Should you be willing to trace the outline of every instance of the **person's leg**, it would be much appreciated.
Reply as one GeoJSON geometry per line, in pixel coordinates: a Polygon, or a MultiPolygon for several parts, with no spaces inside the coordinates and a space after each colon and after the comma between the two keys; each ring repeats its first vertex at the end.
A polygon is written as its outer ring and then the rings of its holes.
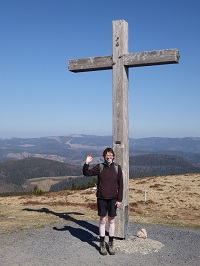
{"type": "Polygon", "coordinates": [[[100,254],[103,255],[107,255],[106,245],[105,240],[105,232],[106,220],[106,216],[100,216],[99,232],[100,238],[100,254]]]}
{"type": "Polygon", "coordinates": [[[108,214],[109,230],[109,235],[108,250],[110,255],[114,255],[115,253],[113,242],[114,238],[115,230],[115,224],[116,208],[116,200],[114,199],[115,200],[111,200],[109,201],[108,214]]]}
{"type": "Polygon", "coordinates": [[[105,237],[105,230],[106,222],[107,208],[107,204],[106,200],[98,199],[97,198],[98,208],[98,214],[100,217],[99,229],[99,233],[100,237],[105,237]]]}
{"type": "Polygon", "coordinates": [[[112,237],[112,241],[113,241],[115,230],[115,217],[112,217],[108,216],[109,228],[109,242],[111,237],[112,237]]]}
{"type": "Polygon", "coordinates": [[[100,238],[103,237],[105,238],[105,232],[106,220],[106,216],[100,216],[99,232],[100,238]]]}
{"type": "Polygon", "coordinates": [[[109,225],[109,235],[108,250],[110,255],[114,255],[115,253],[113,242],[114,238],[115,228],[115,217],[110,217],[109,215],[108,219],[109,225]]]}
{"type": "Polygon", "coordinates": [[[102,255],[106,255],[107,253],[105,239],[105,229],[106,223],[107,207],[107,203],[106,201],[101,199],[97,199],[98,205],[98,214],[100,217],[99,229],[100,243],[100,254],[102,255]]]}
{"type": "Polygon", "coordinates": [[[115,232],[115,224],[116,208],[116,199],[111,199],[110,201],[109,199],[108,206],[108,214],[109,230],[109,237],[113,237],[111,238],[113,239],[115,232]]]}

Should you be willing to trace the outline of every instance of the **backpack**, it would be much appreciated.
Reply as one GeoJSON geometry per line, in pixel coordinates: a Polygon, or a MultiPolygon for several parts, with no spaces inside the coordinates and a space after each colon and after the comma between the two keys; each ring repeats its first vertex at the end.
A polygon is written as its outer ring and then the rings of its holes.
{"type": "MultiPolygon", "coordinates": [[[[104,164],[102,163],[100,163],[99,167],[100,171],[98,177],[97,188],[98,190],[99,182],[101,179],[100,175],[104,167],[104,164]]],[[[119,165],[115,163],[114,164],[115,169],[117,176],[117,182],[119,183],[118,171],[118,167],[119,165]]]]}
{"type": "MultiPolygon", "coordinates": [[[[104,164],[102,163],[101,162],[99,167],[100,169],[100,173],[101,173],[104,167],[104,164]]],[[[118,175],[118,164],[114,163],[115,170],[117,175],[118,175]]]]}

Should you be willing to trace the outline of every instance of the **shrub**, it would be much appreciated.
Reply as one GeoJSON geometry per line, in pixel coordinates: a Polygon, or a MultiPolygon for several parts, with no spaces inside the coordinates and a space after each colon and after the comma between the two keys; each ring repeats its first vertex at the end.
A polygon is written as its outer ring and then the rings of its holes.
{"type": "Polygon", "coordinates": [[[33,194],[38,195],[42,195],[44,192],[36,185],[33,190],[33,194]]]}

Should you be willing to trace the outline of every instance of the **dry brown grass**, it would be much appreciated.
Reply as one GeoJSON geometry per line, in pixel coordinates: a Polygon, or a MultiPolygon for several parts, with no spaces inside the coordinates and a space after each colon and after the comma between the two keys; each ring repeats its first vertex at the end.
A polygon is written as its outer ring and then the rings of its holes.
{"type": "Polygon", "coordinates": [[[175,225],[184,226],[200,227],[200,174],[188,174],[184,175],[170,176],[139,179],[130,182],[130,190],[129,194],[130,202],[130,212],[131,220],[158,223],[162,223],[175,225]],[[146,189],[146,204],[145,201],[145,191],[146,189]]]}
{"type": "MultiPolygon", "coordinates": [[[[130,180],[129,197],[130,204],[129,221],[132,222],[159,223],[176,225],[181,226],[190,226],[200,228],[200,174],[183,175],[134,179],[130,180]],[[146,203],[145,200],[145,189],[146,191],[146,203]]],[[[49,224],[54,224],[63,220],[75,221],[78,220],[98,220],[97,212],[95,191],[87,190],[82,191],[63,191],[52,193],[48,193],[41,195],[32,195],[5,197],[0,197],[0,219],[1,223],[0,234],[26,228],[35,227],[40,227],[49,224]]]]}

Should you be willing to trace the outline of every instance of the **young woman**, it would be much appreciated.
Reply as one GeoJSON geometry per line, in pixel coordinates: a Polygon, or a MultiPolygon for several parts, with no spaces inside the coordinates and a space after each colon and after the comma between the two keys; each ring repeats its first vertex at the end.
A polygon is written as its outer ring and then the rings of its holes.
{"type": "Polygon", "coordinates": [[[115,223],[116,209],[121,207],[123,195],[123,182],[122,171],[121,166],[114,163],[114,152],[112,148],[106,148],[103,153],[104,160],[103,164],[98,164],[89,170],[89,165],[92,160],[92,154],[89,154],[86,159],[85,163],[83,167],[83,176],[98,176],[97,192],[96,194],[97,198],[98,214],[100,217],[99,231],[100,239],[100,255],[106,255],[107,253],[105,240],[105,236],[106,216],[108,215],[109,230],[109,234],[108,251],[110,255],[114,255],[115,253],[113,242],[115,229],[115,223]]]}

